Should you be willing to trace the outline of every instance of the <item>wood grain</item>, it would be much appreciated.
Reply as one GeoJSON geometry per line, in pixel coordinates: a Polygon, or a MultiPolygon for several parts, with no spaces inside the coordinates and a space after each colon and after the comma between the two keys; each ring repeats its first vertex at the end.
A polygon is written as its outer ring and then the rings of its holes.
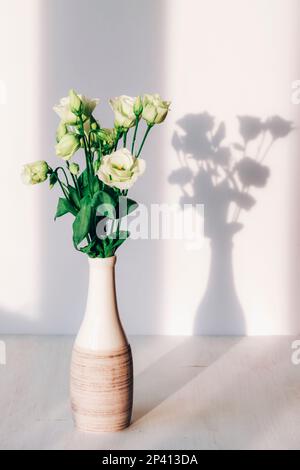
{"type": "Polygon", "coordinates": [[[112,432],[121,430],[129,426],[131,418],[133,397],[133,370],[132,357],[130,345],[116,351],[104,352],[97,352],[80,348],[75,345],[73,349],[71,364],[71,381],[70,385],[71,393],[71,404],[75,425],[79,430],[93,432],[112,432]]]}

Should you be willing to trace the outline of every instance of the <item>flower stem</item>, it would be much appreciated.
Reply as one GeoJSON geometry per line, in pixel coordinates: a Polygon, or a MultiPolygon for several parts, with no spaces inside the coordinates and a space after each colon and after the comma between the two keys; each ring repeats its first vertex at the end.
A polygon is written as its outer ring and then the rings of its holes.
{"type": "Polygon", "coordinates": [[[84,144],[85,153],[86,161],[87,170],[88,180],[88,184],[89,188],[90,196],[92,196],[91,181],[91,177],[90,162],[88,150],[86,139],[85,135],[83,136],[84,144]]]}
{"type": "Polygon", "coordinates": [[[57,179],[59,184],[66,199],[69,201],[69,197],[65,189],[63,184],[59,178],[57,174],[57,179]]]}
{"type": "Polygon", "coordinates": [[[84,129],[83,121],[81,116],[80,115],[80,120],[81,134],[83,139],[84,145],[85,154],[87,171],[88,179],[88,183],[90,195],[92,198],[92,193],[91,178],[92,174],[91,171],[92,171],[90,159],[90,154],[87,140],[84,129]]]}
{"type": "Polygon", "coordinates": [[[131,152],[132,156],[134,154],[134,150],[136,138],[138,126],[139,124],[139,119],[140,118],[136,117],[136,122],[134,132],[132,143],[131,152]]]}
{"type": "Polygon", "coordinates": [[[117,149],[119,140],[122,136],[122,131],[121,133],[118,129],[117,131],[117,133],[116,142],[114,147],[114,151],[118,150],[117,149]]]}
{"type": "Polygon", "coordinates": [[[138,152],[136,158],[138,158],[141,152],[144,145],[146,139],[152,127],[152,125],[148,125],[147,129],[145,133],[141,144],[138,152]]]}
{"type": "MultiPolygon", "coordinates": [[[[67,175],[63,167],[58,167],[57,166],[56,171],[61,170],[63,173],[67,183],[68,186],[69,184],[69,183],[67,175]]],[[[67,164],[68,166],[68,161],[67,164]]]]}
{"type": "Polygon", "coordinates": [[[123,137],[123,147],[126,147],[127,137],[128,129],[124,132],[123,137]]]}

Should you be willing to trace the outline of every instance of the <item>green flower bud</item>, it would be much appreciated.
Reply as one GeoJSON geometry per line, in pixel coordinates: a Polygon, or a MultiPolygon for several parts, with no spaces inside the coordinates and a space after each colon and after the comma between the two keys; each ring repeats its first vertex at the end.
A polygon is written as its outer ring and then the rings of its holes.
{"type": "Polygon", "coordinates": [[[72,88],[69,92],[69,100],[70,108],[71,112],[75,114],[76,115],[80,115],[82,110],[82,102],[80,98],[77,94],[72,88]]]}
{"type": "Polygon", "coordinates": [[[103,145],[113,146],[115,143],[117,136],[117,132],[115,128],[111,129],[110,129],[103,128],[98,130],[97,134],[103,145]]]}
{"type": "Polygon", "coordinates": [[[139,117],[141,114],[143,110],[143,105],[142,100],[140,96],[138,96],[135,100],[133,108],[134,113],[136,117],[139,117]]]}
{"type": "Polygon", "coordinates": [[[73,133],[67,133],[69,134],[65,134],[55,147],[56,151],[56,155],[61,157],[65,160],[69,160],[75,152],[79,149],[80,145],[80,140],[79,136],[73,133]]]}
{"type": "Polygon", "coordinates": [[[75,176],[79,173],[80,169],[79,165],[76,163],[72,162],[69,166],[69,170],[71,174],[75,176]]]}
{"type": "Polygon", "coordinates": [[[48,173],[51,171],[46,161],[35,161],[37,162],[30,163],[23,166],[21,176],[22,180],[24,184],[29,185],[37,184],[43,182],[47,179],[48,173]]]}

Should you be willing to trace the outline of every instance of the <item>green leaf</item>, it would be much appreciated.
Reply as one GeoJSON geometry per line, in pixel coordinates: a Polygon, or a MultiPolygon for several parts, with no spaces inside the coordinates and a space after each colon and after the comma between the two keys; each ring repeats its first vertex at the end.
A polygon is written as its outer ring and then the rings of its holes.
{"type": "Polygon", "coordinates": [[[81,191],[84,197],[90,195],[89,187],[87,186],[85,186],[85,187],[81,189],[81,191]]]}
{"type": "Polygon", "coordinates": [[[81,189],[85,189],[83,188],[88,187],[88,176],[86,168],[80,175],[78,178],[78,182],[81,189]]]}
{"type": "Polygon", "coordinates": [[[111,247],[114,251],[130,236],[130,232],[128,231],[118,231],[120,232],[115,232],[108,237],[111,241],[111,247]]]}
{"type": "Polygon", "coordinates": [[[117,214],[116,215],[115,202],[114,200],[107,192],[103,191],[99,191],[95,194],[94,194],[92,202],[92,206],[96,209],[97,213],[97,215],[104,216],[113,219],[115,219],[117,214]]]}
{"type": "Polygon", "coordinates": [[[73,223],[73,240],[76,247],[86,236],[88,234],[91,220],[92,208],[90,197],[87,196],[81,200],[81,207],[73,223]]]}
{"type": "Polygon", "coordinates": [[[115,189],[114,188],[109,186],[104,183],[103,184],[103,190],[107,193],[115,200],[115,204],[117,204],[119,195],[119,191],[115,189]]]}
{"type": "Polygon", "coordinates": [[[70,186],[68,186],[68,190],[69,190],[70,197],[74,205],[79,209],[80,209],[80,199],[78,195],[77,191],[74,187],[70,186]]]}
{"type": "Polygon", "coordinates": [[[104,256],[103,248],[101,243],[100,240],[96,239],[92,241],[87,245],[85,246],[80,248],[80,251],[86,254],[91,258],[102,257],[104,256]]]}
{"type": "Polygon", "coordinates": [[[100,190],[100,182],[98,177],[95,177],[93,183],[93,192],[96,193],[100,190]]]}
{"type": "Polygon", "coordinates": [[[131,199],[124,196],[119,197],[114,193],[114,197],[106,190],[104,191],[99,191],[94,195],[92,203],[93,207],[97,209],[97,215],[103,216],[112,219],[119,219],[126,216],[132,212],[138,207],[138,203],[131,199]]]}
{"type": "Polygon", "coordinates": [[[54,220],[57,218],[62,216],[69,212],[75,216],[76,216],[77,212],[72,205],[67,199],[63,198],[59,198],[56,212],[54,220]]]}

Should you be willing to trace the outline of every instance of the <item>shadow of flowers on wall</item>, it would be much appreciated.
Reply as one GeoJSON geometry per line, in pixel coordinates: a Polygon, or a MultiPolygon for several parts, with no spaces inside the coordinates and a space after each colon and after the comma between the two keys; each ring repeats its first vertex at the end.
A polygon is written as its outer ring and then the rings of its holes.
{"type": "Polygon", "coordinates": [[[180,204],[204,204],[204,228],[205,236],[210,239],[211,253],[210,268],[206,290],[200,303],[195,320],[194,329],[195,334],[214,334],[221,330],[225,334],[230,334],[234,325],[235,332],[242,335],[247,332],[242,308],[235,287],[232,258],[233,254],[233,238],[244,227],[240,220],[242,211],[250,211],[256,203],[252,189],[266,187],[271,170],[264,164],[274,144],[278,139],[286,137],[293,128],[292,123],[278,116],[273,116],[264,120],[253,116],[238,116],[240,137],[237,142],[228,143],[225,122],[217,123],[215,117],[206,112],[195,114],[187,114],[177,122],[179,128],[174,133],[172,142],[177,154],[180,167],[172,172],[169,177],[169,183],[178,185],[181,189],[180,204]]]}

